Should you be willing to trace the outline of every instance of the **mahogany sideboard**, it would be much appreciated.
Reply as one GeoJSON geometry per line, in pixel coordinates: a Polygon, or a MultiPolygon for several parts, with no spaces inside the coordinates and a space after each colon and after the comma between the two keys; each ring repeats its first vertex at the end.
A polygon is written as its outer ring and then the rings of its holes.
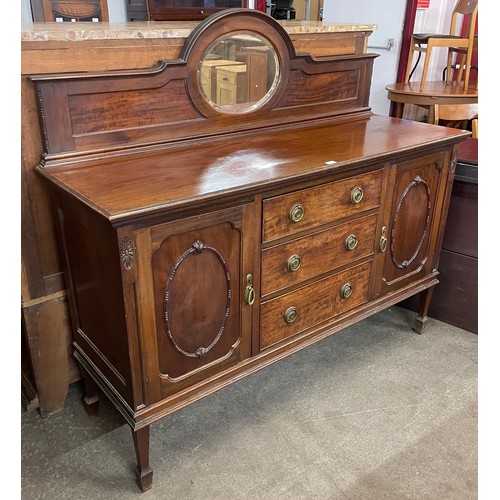
{"type": "MultiPolygon", "coordinates": [[[[62,72],[100,71],[122,69],[136,69],[152,67],[160,60],[177,59],[187,38],[200,22],[175,22],[127,23],[35,23],[23,25],[21,33],[21,91],[22,201],[22,301],[21,308],[22,314],[23,348],[22,395],[26,408],[38,408],[41,415],[46,416],[59,411],[63,408],[69,384],[80,380],[81,375],[72,355],[71,334],[62,263],[58,249],[54,220],[50,215],[51,197],[34,170],[44,151],[41,126],[38,114],[36,89],[28,75],[62,72]]],[[[366,52],[368,36],[377,26],[369,24],[342,24],[300,21],[279,21],[290,37],[297,52],[306,52],[316,57],[357,55],[366,52]]]]}
{"type": "Polygon", "coordinates": [[[163,60],[151,68],[33,75],[43,133],[44,154],[36,170],[50,191],[60,235],[73,337],[74,354],[83,372],[89,413],[97,410],[97,386],[109,397],[131,427],[137,458],[136,479],[143,492],[151,488],[153,473],[149,461],[149,426],[173,412],[343,328],[418,293],[422,302],[414,327],[420,334],[424,329],[433,288],[438,282],[438,263],[455,170],[455,147],[470,134],[464,131],[371,114],[368,104],[374,54],[362,53],[316,57],[298,51],[282,25],[265,14],[245,8],[214,13],[191,32],[176,59],[163,60]],[[235,89],[221,100],[217,85],[228,84],[230,66],[239,76],[232,81],[235,89]],[[211,85],[203,85],[204,68],[214,72],[211,85]]]}

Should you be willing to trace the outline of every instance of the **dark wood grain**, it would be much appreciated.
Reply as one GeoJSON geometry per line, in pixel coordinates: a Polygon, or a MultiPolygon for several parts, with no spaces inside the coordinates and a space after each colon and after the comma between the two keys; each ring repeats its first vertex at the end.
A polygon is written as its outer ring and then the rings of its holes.
{"type": "Polygon", "coordinates": [[[373,254],[374,250],[375,231],[377,215],[371,215],[335,226],[329,229],[283,243],[262,251],[262,269],[263,275],[260,293],[264,296],[286,287],[291,286],[311,278],[373,254]],[[287,262],[291,255],[296,255],[300,260],[300,267],[295,271],[290,271],[287,266],[287,262]],[[357,244],[351,251],[346,246],[346,242],[349,237],[355,237],[357,244]]]}
{"type": "Polygon", "coordinates": [[[135,470],[136,480],[138,485],[142,492],[148,491],[152,486],[153,472],[149,465],[149,440],[150,430],[149,426],[147,426],[136,430],[132,429],[132,432],[137,461],[137,465],[135,470]]]}
{"type": "Polygon", "coordinates": [[[214,200],[223,195],[253,193],[264,188],[271,189],[278,179],[306,180],[310,177],[319,178],[341,172],[349,166],[363,165],[370,159],[379,163],[399,155],[417,153],[422,143],[428,143],[430,147],[439,147],[439,141],[459,142],[466,133],[443,127],[437,129],[426,124],[412,123],[410,133],[408,123],[395,119],[375,115],[365,119],[342,123],[325,124],[288,130],[274,130],[273,134],[253,132],[250,137],[238,134],[230,141],[226,139],[192,143],[175,148],[97,160],[91,159],[84,164],[77,163],[38,169],[44,175],[49,175],[57,183],[72,191],[84,202],[95,207],[110,220],[121,222],[142,212],[191,207],[206,200],[214,200]],[[294,144],[294,149],[290,152],[290,144],[294,144]]]}
{"type": "Polygon", "coordinates": [[[263,302],[261,308],[261,348],[264,349],[283,339],[288,338],[298,333],[324,321],[330,320],[336,316],[368,300],[368,287],[370,264],[366,263],[318,281],[305,287],[267,302],[263,302]],[[288,325],[283,316],[289,307],[296,307],[298,312],[297,319],[288,325]],[[352,294],[349,298],[343,299],[340,294],[342,287],[349,282],[353,288],[352,294]]]}
{"type": "MultiPolygon", "coordinates": [[[[241,231],[227,222],[175,234],[164,239],[151,257],[155,294],[156,325],[158,338],[160,372],[172,383],[205,366],[204,375],[220,368],[216,365],[237,362],[240,356],[238,345],[240,341],[240,299],[241,279],[239,270],[241,242],[241,231]],[[199,348],[210,348],[206,353],[194,356],[199,348]],[[207,365],[213,365],[207,371],[207,365]],[[165,318],[168,314],[168,325],[165,318]]],[[[179,389],[173,386],[170,391],[179,389]]]]}
{"type": "Polygon", "coordinates": [[[420,314],[424,326],[433,288],[438,281],[438,262],[454,176],[453,150],[469,133],[454,129],[372,115],[367,108],[372,57],[356,56],[319,60],[295,54],[292,42],[281,27],[261,13],[248,11],[219,13],[202,24],[187,41],[178,61],[154,71],[36,77],[48,153],[36,170],[51,188],[60,222],[76,359],[116,406],[133,430],[137,462],[136,476],[142,492],[151,487],[152,471],[149,462],[149,425],[160,418],[275,361],[411,295],[422,295],[420,314]],[[273,42],[282,63],[282,81],[271,98],[256,112],[228,116],[200,101],[196,62],[217,36],[250,27],[273,42]],[[172,109],[197,109],[209,130],[201,132],[186,114],[183,127],[173,112],[158,129],[157,94],[161,109],[173,97],[172,109]],[[301,255],[305,263],[296,271],[287,271],[289,254],[301,255]],[[290,206],[301,204],[305,216],[299,222],[290,222],[290,206]],[[126,121],[126,101],[130,99],[130,122],[126,121]],[[169,84],[178,79],[187,85],[169,84]],[[360,77],[354,85],[353,70],[360,77]]]}
{"type": "MultiPolygon", "coordinates": [[[[356,214],[378,207],[380,200],[380,195],[382,171],[378,171],[351,177],[347,179],[283,195],[265,200],[263,206],[263,242],[271,241],[275,239],[302,231],[305,225],[310,229],[330,221],[334,218],[338,218],[356,214]],[[292,222],[289,216],[290,210],[297,204],[303,207],[304,217],[298,222],[292,222]],[[353,203],[351,199],[351,191],[360,187],[363,191],[363,197],[359,203],[353,203]]],[[[340,151],[333,148],[325,148],[323,152],[318,144],[319,153],[330,153],[331,158],[338,158],[340,151]]],[[[311,131],[310,141],[314,136],[321,139],[320,131],[311,131]]],[[[318,167],[328,164],[330,160],[318,161],[318,167]]],[[[311,142],[310,152],[316,149],[316,145],[311,142]]],[[[332,167],[336,166],[339,160],[334,160],[332,167]]]]}
{"type": "Polygon", "coordinates": [[[79,153],[86,151],[121,148],[196,137],[202,137],[290,123],[368,110],[369,88],[374,54],[357,55],[352,61],[340,58],[318,65],[310,57],[295,54],[290,40],[282,40],[286,33],[275,34],[267,28],[266,35],[287,57],[282,60],[282,75],[272,98],[257,112],[238,115],[217,113],[208,105],[199,88],[198,81],[192,77],[197,74],[199,58],[204,56],[200,47],[207,47],[202,35],[193,37],[188,54],[180,54],[188,60],[168,61],[148,70],[127,72],[42,76],[33,77],[41,96],[45,118],[44,128],[47,155],[79,153]],[[59,108],[59,114],[45,113],[44,108],[59,108]],[[184,92],[187,85],[189,93],[184,92]]]}
{"type": "MultiPolygon", "coordinates": [[[[33,171],[44,153],[41,124],[38,111],[38,98],[34,83],[27,75],[43,74],[145,69],[155,67],[160,60],[177,60],[186,41],[185,36],[162,38],[127,36],[131,31],[151,32],[151,24],[136,22],[123,26],[125,34],[118,39],[102,38],[89,34],[86,23],[59,23],[54,29],[67,35],[64,40],[50,38],[52,25],[44,25],[42,31],[49,36],[29,37],[41,27],[33,26],[31,30],[24,26],[21,47],[21,133],[22,237],[21,244],[23,280],[22,295],[22,313],[26,318],[26,333],[29,337],[29,357],[24,360],[28,364],[35,360],[31,369],[37,381],[36,386],[42,416],[62,409],[68,384],[80,379],[79,371],[73,358],[72,333],[69,326],[67,301],[59,299],[67,293],[62,271],[63,267],[56,239],[56,218],[52,217],[52,198],[43,179],[33,171]],[[50,322],[30,319],[33,304],[39,306],[42,318],[51,317],[50,322]],[[67,356],[57,346],[62,342],[66,347],[67,356]]],[[[296,33],[290,37],[296,53],[307,53],[316,58],[364,54],[370,30],[356,30],[347,32],[296,33]]],[[[195,29],[199,21],[154,24],[166,31],[179,27],[188,31],[195,29]]],[[[142,383],[140,379],[134,379],[134,409],[144,403],[142,383]]],[[[133,314],[134,309],[130,309],[126,319],[129,333],[138,327],[133,314]]],[[[137,337],[131,334],[131,357],[140,349],[137,337]]],[[[252,214],[250,225],[259,219],[259,209],[250,209],[247,204],[244,210],[252,214]]],[[[130,0],[129,4],[139,3],[145,4],[147,0],[130,0]]],[[[126,288],[134,290],[133,280],[126,283],[126,288]]],[[[253,263],[252,268],[258,284],[259,275],[253,263]]],[[[251,318],[247,318],[242,328],[249,328],[251,318]]],[[[133,293],[127,293],[127,300],[134,302],[133,293]]],[[[250,247],[250,239],[246,239],[243,246],[250,247]]],[[[100,27],[102,23],[97,23],[93,27],[100,27]]]]}
{"type": "Polygon", "coordinates": [[[432,232],[438,222],[435,220],[439,186],[443,187],[447,181],[447,177],[443,178],[443,158],[442,154],[423,157],[417,161],[399,164],[394,183],[391,214],[387,218],[388,245],[383,275],[384,287],[390,288],[398,286],[409,277],[421,273],[428,272],[435,262],[430,258],[434,253],[435,241],[432,232]]]}

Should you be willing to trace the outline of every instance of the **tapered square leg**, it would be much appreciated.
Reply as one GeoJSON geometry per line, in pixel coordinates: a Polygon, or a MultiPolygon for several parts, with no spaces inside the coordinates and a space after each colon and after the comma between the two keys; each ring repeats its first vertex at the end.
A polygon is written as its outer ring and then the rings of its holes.
{"type": "Polygon", "coordinates": [[[82,375],[84,392],[83,402],[88,415],[93,417],[98,415],[99,411],[99,396],[96,384],[92,378],[84,368],[80,367],[80,371],[82,375]]]}
{"type": "Polygon", "coordinates": [[[152,486],[153,472],[149,465],[149,426],[147,426],[137,430],[132,430],[137,461],[137,465],[135,470],[136,480],[138,485],[142,492],[149,490],[152,486]]]}
{"type": "Polygon", "coordinates": [[[428,313],[434,289],[434,286],[425,290],[420,293],[420,302],[419,313],[416,318],[415,321],[414,331],[419,334],[423,334],[426,329],[428,321],[428,313]]]}

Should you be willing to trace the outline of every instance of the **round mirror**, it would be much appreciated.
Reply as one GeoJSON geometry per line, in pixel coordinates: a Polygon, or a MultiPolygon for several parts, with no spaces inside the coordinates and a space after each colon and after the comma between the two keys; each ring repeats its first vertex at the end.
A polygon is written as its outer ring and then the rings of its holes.
{"type": "Polygon", "coordinates": [[[201,92],[204,97],[213,108],[223,113],[236,114],[246,113],[257,109],[271,98],[279,80],[279,64],[276,52],[272,44],[265,38],[254,33],[240,32],[236,34],[225,35],[214,41],[203,54],[198,67],[198,79],[201,92]]]}

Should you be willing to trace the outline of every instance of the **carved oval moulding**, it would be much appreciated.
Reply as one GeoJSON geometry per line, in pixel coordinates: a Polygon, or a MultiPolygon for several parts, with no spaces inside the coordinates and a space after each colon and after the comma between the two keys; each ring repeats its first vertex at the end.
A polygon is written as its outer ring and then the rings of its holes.
{"type": "Polygon", "coordinates": [[[171,269],[165,286],[164,303],[164,323],[166,334],[175,349],[185,356],[192,358],[203,358],[217,343],[223,334],[230,311],[231,301],[231,289],[230,276],[227,264],[222,256],[216,249],[197,240],[179,258],[171,269]]]}
{"type": "Polygon", "coordinates": [[[430,221],[431,197],[429,186],[420,176],[416,176],[413,180],[404,190],[396,208],[392,226],[390,247],[391,257],[395,266],[401,269],[406,269],[415,261],[421,249],[426,237],[430,221]],[[415,207],[421,207],[417,211],[415,207]]]}

